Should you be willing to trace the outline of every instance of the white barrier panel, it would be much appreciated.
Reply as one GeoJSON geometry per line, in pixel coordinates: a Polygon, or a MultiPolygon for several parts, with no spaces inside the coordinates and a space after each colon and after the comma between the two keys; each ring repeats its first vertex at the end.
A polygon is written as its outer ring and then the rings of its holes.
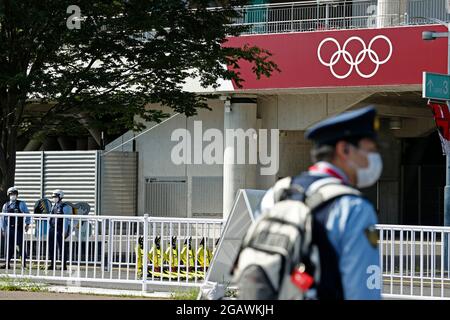
{"type": "Polygon", "coordinates": [[[210,270],[207,275],[207,280],[223,284],[227,284],[231,281],[230,272],[243,238],[248,229],[255,218],[256,209],[265,193],[265,191],[261,190],[241,189],[239,192],[227,221],[224,227],[223,233],[219,242],[217,253],[213,259],[210,270]]]}

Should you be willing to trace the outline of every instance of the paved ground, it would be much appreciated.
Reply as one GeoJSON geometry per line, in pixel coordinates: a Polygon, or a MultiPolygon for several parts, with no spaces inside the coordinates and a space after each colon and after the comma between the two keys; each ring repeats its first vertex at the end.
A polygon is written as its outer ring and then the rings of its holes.
{"type": "Polygon", "coordinates": [[[155,298],[137,297],[130,297],[112,296],[90,295],[84,294],[64,293],[42,292],[35,292],[13,291],[0,291],[0,300],[131,300],[153,299],[155,298]]]}

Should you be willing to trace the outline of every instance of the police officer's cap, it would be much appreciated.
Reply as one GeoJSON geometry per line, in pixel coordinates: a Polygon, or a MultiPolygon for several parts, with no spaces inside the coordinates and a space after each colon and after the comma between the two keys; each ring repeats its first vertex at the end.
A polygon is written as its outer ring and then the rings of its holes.
{"type": "Polygon", "coordinates": [[[370,106],[352,111],[346,112],[339,115],[322,121],[316,124],[307,130],[305,134],[305,138],[312,140],[317,145],[333,145],[340,140],[350,140],[353,138],[369,138],[376,140],[377,136],[377,132],[379,125],[378,120],[376,117],[376,111],[374,107],[370,106]]]}
{"type": "Polygon", "coordinates": [[[14,194],[18,194],[18,189],[14,186],[12,187],[10,187],[7,191],[7,195],[14,194]]]}

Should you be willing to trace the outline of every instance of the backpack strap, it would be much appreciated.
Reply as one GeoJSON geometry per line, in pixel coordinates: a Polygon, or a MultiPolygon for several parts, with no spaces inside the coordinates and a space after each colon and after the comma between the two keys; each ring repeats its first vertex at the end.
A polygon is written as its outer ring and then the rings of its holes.
{"type": "Polygon", "coordinates": [[[303,187],[297,184],[293,184],[292,181],[292,177],[287,177],[280,180],[274,185],[273,189],[274,203],[284,200],[291,197],[294,194],[301,194],[301,195],[305,194],[305,191],[303,187]]]}
{"type": "Polygon", "coordinates": [[[305,191],[303,187],[297,184],[292,183],[292,177],[287,177],[280,180],[274,185],[273,190],[274,203],[290,198],[294,194],[299,194],[304,195],[305,198],[304,203],[312,210],[333,199],[346,195],[362,196],[361,192],[350,186],[343,184],[341,180],[333,177],[321,179],[311,184],[307,190],[305,191]]]}
{"type": "Polygon", "coordinates": [[[312,211],[320,206],[325,203],[329,201],[345,195],[350,195],[361,196],[361,192],[353,187],[339,183],[334,182],[330,182],[320,186],[310,194],[306,197],[305,203],[312,211]]]}

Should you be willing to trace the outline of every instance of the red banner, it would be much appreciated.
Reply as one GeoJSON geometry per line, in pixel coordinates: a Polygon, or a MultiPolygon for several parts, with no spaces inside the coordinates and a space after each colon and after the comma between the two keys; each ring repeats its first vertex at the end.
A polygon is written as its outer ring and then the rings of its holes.
{"type": "Polygon", "coordinates": [[[447,73],[447,39],[439,39],[432,41],[422,41],[422,31],[430,30],[438,32],[446,32],[446,27],[434,25],[427,26],[401,27],[391,28],[325,31],[245,36],[229,38],[227,46],[239,47],[246,44],[253,45],[269,50],[273,55],[273,59],[281,69],[280,73],[276,72],[269,78],[257,80],[251,69],[251,65],[245,62],[241,62],[241,74],[244,80],[243,89],[271,89],[345,87],[418,85],[422,83],[422,71],[441,73],[447,73]]]}

